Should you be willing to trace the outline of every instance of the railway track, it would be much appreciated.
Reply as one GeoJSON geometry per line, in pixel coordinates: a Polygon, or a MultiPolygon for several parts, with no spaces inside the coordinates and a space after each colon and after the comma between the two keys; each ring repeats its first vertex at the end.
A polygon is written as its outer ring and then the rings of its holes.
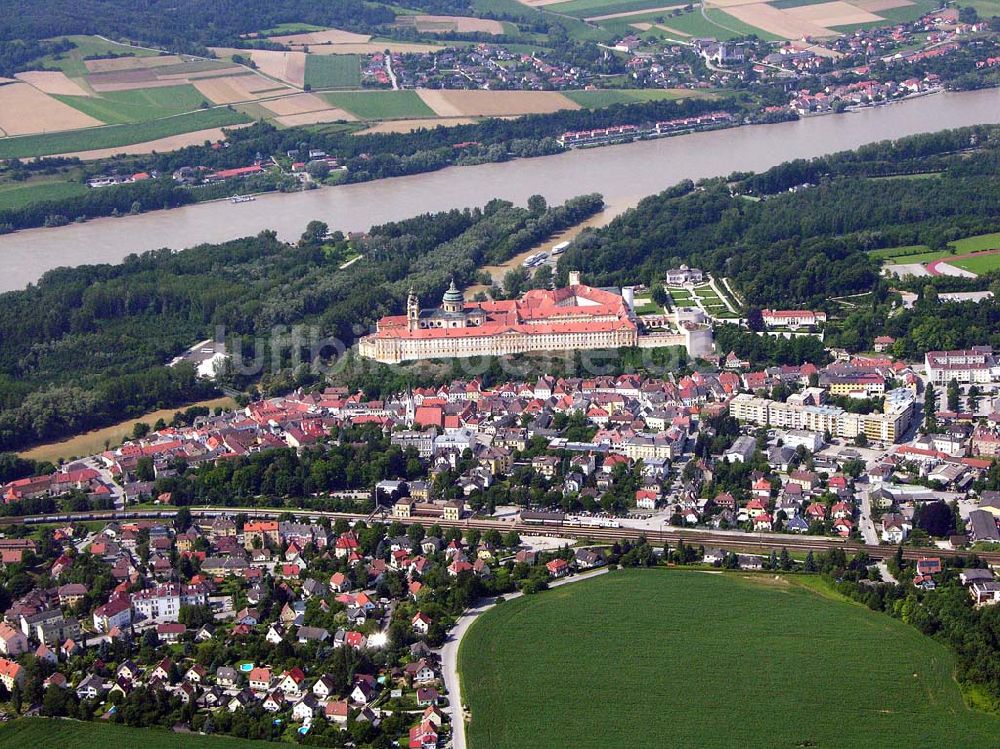
{"type": "MultiPolygon", "coordinates": [[[[687,544],[715,547],[727,550],[764,552],[779,551],[783,548],[791,552],[820,552],[841,548],[848,556],[862,551],[875,559],[886,559],[896,554],[896,546],[864,544],[837,538],[775,534],[740,534],[685,528],[646,529],[623,527],[619,528],[479,519],[451,520],[423,517],[397,518],[390,516],[384,518],[384,522],[436,524],[444,528],[509,531],[514,530],[521,534],[535,534],[563,537],[569,540],[591,540],[595,542],[612,542],[644,538],[654,545],[675,544],[681,541],[687,544]]],[[[0,517],[0,527],[22,524],[33,525],[75,522],[174,518],[178,509],[162,509],[110,510],[37,515],[0,517]]],[[[372,514],[283,508],[229,507],[188,507],[193,518],[209,519],[224,515],[244,514],[252,518],[275,518],[289,514],[301,519],[316,521],[322,519],[371,522],[372,514]]],[[[941,557],[969,556],[969,552],[931,548],[924,549],[903,547],[904,559],[917,559],[930,555],[941,557]]],[[[976,552],[979,558],[991,564],[1000,564],[1000,552],[976,552]]]]}

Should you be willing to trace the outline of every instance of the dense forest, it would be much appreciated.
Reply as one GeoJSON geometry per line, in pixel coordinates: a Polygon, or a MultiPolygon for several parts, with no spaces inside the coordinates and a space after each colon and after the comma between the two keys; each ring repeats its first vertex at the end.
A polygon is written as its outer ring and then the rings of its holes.
{"type": "Polygon", "coordinates": [[[395,14],[384,5],[353,0],[318,3],[307,0],[273,0],[269,2],[254,0],[219,0],[210,4],[193,0],[142,0],[138,2],[123,0],[51,0],[47,2],[25,2],[21,0],[0,0],[0,14],[5,20],[0,26],[0,43],[15,39],[34,40],[74,34],[98,34],[112,38],[136,40],[182,52],[204,53],[209,45],[225,45],[238,41],[241,35],[287,23],[303,23],[366,31],[394,20],[395,14]]]}
{"type": "Polygon", "coordinates": [[[0,44],[0,77],[12,77],[14,73],[21,71],[34,61],[46,56],[66,52],[74,48],[74,44],[66,39],[51,40],[45,41],[32,39],[28,40],[8,40],[0,44]]]}
{"type": "Polygon", "coordinates": [[[326,239],[326,226],[314,221],[297,245],[279,242],[272,231],[220,245],[197,247],[179,254],[165,249],[127,258],[123,264],[52,270],[34,287],[0,296],[0,449],[10,449],[122,420],[158,407],[171,407],[206,395],[214,389],[195,378],[192,366],[164,367],[165,363],[192,344],[214,334],[220,325],[243,361],[268,361],[265,372],[249,363],[227,374],[235,385],[245,386],[261,377],[266,388],[310,382],[309,362],[315,339],[334,338],[348,346],[383,314],[400,312],[411,284],[427,303],[436,303],[452,278],[462,285],[476,280],[478,267],[502,261],[597,212],[604,202],[593,194],[550,209],[541,198],[532,198],[527,209],[496,200],[481,209],[446,212],[375,227],[366,238],[350,243],[339,234],[326,239]],[[338,271],[346,252],[362,252],[366,259],[338,271]],[[293,334],[290,326],[313,325],[313,338],[293,334]]]}

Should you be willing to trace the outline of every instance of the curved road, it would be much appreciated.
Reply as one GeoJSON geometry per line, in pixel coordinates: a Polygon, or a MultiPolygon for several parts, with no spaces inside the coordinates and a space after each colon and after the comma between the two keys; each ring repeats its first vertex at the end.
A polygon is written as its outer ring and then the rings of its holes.
{"type": "MultiPolygon", "coordinates": [[[[452,730],[452,749],[467,749],[460,677],[458,670],[458,653],[463,638],[474,621],[483,613],[495,605],[495,598],[481,600],[471,607],[459,618],[449,634],[449,639],[441,649],[442,675],[448,693],[449,703],[447,711],[450,715],[452,730]]],[[[608,572],[608,568],[604,567],[557,580],[549,584],[549,589],[572,583],[593,578],[608,572]]],[[[506,601],[511,601],[524,595],[518,592],[505,597],[506,601]]]]}

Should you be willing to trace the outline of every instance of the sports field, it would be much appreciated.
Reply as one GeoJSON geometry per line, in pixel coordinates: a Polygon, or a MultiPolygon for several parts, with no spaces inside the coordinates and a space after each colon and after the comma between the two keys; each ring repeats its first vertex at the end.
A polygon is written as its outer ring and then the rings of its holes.
{"type": "Polygon", "coordinates": [[[1000,269],[1000,252],[981,252],[983,253],[949,262],[950,264],[979,275],[1000,269]]]}
{"type": "Polygon", "coordinates": [[[872,257],[880,260],[885,264],[922,264],[944,259],[954,266],[979,274],[1000,268],[1000,254],[984,254],[980,257],[963,258],[952,262],[948,258],[1000,249],[1000,233],[990,233],[957,240],[947,243],[955,251],[934,251],[925,245],[912,245],[874,250],[869,253],[872,257]]]}
{"type": "Polygon", "coordinates": [[[345,110],[364,120],[406,119],[434,117],[435,113],[420,97],[415,90],[392,91],[335,92],[322,94],[323,98],[334,106],[345,110]]]}
{"type": "Polygon", "coordinates": [[[55,96],[61,101],[107,124],[122,124],[142,122],[197,110],[204,104],[210,104],[205,96],[189,83],[184,85],[105,92],[97,96],[55,96]]]}
{"type": "Polygon", "coordinates": [[[173,135],[249,122],[249,118],[228,108],[215,108],[143,123],[97,127],[65,132],[0,139],[0,159],[34,157],[125,146],[168,137],[173,135]]]}
{"type": "Polygon", "coordinates": [[[203,736],[195,734],[179,734],[158,728],[146,728],[140,729],[101,722],[85,722],[39,718],[23,718],[0,726],[0,746],[22,749],[94,749],[98,747],[114,747],[118,749],[274,749],[275,743],[218,736],[203,736]]]}
{"type": "Polygon", "coordinates": [[[345,88],[358,88],[361,83],[360,58],[356,55],[307,55],[305,65],[305,84],[314,89],[345,88]]]}
{"type": "Polygon", "coordinates": [[[1000,718],[968,710],[952,674],[955,660],[947,649],[906,624],[836,597],[818,578],[662,570],[624,570],[497,606],[474,623],[462,643],[459,656],[464,698],[472,714],[468,732],[470,749],[536,749],[646,747],[872,749],[907,747],[994,747],[1000,744],[1000,718]]]}

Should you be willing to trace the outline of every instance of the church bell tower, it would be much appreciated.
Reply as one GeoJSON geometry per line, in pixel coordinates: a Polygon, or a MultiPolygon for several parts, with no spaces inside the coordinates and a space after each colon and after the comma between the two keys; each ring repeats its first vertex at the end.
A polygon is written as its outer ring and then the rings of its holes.
{"type": "Polygon", "coordinates": [[[407,301],[407,329],[411,332],[419,329],[419,301],[411,285],[409,291],[407,301]]]}

